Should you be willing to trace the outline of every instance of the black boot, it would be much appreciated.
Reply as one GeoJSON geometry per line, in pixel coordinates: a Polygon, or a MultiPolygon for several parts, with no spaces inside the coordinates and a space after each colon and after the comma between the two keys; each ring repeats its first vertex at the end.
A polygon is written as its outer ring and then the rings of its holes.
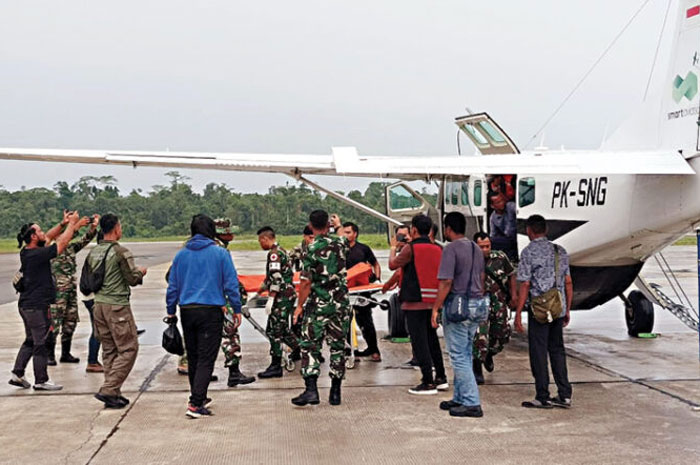
{"type": "Polygon", "coordinates": [[[79,363],[80,359],[71,355],[70,352],[72,341],[72,337],[62,341],[62,353],[60,359],[60,363],[79,363]]]}
{"type": "Polygon", "coordinates": [[[265,371],[258,373],[258,377],[261,379],[272,378],[279,378],[283,376],[283,371],[281,363],[281,357],[273,356],[270,364],[265,371]]]}
{"type": "Polygon", "coordinates": [[[341,390],[342,378],[332,378],[332,383],[329,396],[329,401],[330,405],[336,406],[341,404],[341,390]]]}
{"type": "Polygon", "coordinates": [[[57,364],[55,356],[56,337],[55,333],[52,331],[48,333],[46,341],[47,355],[47,365],[52,366],[56,366],[57,364]]]}
{"type": "Polygon", "coordinates": [[[486,357],[483,367],[489,372],[493,372],[494,368],[493,354],[489,352],[486,357]]]}
{"type": "Polygon", "coordinates": [[[237,385],[242,385],[251,383],[255,381],[255,377],[249,377],[241,373],[238,366],[230,366],[229,368],[228,387],[233,387],[237,385]]]}
{"type": "Polygon", "coordinates": [[[484,377],[482,367],[482,362],[479,360],[474,359],[476,360],[473,360],[473,371],[476,381],[478,385],[483,385],[484,383],[484,377]]]}
{"type": "Polygon", "coordinates": [[[299,406],[304,406],[308,404],[315,405],[320,403],[318,391],[317,386],[317,377],[308,377],[304,379],[306,387],[305,391],[300,395],[292,399],[292,404],[299,406]]]}

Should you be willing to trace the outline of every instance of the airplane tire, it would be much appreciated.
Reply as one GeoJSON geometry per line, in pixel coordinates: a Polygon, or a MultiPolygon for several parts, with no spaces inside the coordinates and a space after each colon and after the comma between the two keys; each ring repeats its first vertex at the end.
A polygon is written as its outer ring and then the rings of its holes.
{"type": "Polygon", "coordinates": [[[389,298],[388,320],[389,336],[393,338],[403,338],[408,337],[404,312],[401,308],[397,292],[389,298]]]}
{"type": "Polygon", "coordinates": [[[654,324],[654,310],[652,302],[644,296],[642,292],[634,290],[630,292],[628,297],[629,305],[626,305],[626,309],[625,314],[628,333],[631,337],[636,337],[641,333],[648,333],[652,332],[654,324]]]}

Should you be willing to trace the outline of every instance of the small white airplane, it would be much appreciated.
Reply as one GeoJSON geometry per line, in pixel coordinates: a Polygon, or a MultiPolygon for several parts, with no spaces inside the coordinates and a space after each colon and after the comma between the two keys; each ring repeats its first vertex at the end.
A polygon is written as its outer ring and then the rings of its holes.
{"type": "MultiPolygon", "coordinates": [[[[488,185],[495,175],[508,176],[517,210],[521,246],[527,241],[522,224],[531,214],[540,214],[547,218],[550,238],[569,250],[574,288],[574,309],[590,309],[619,296],[626,302],[628,331],[633,335],[651,331],[653,324],[653,302],[675,311],[659,289],[638,278],[644,263],[668,245],[700,226],[700,98],[698,78],[700,71],[700,0],[677,0],[675,27],[670,28],[674,40],[669,70],[657,99],[648,99],[636,116],[624,124],[596,151],[551,151],[544,149],[523,152],[487,113],[472,114],[456,119],[456,124],[478,149],[474,156],[426,157],[384,157],[362,156],[352,147],[333,148],[331,155],[218,153],[0,148],[0,159],[188,168],[283,173],[385,220],[389,226],[405,221],[418,212],[425,212],[439,223],[446,212],[461,211],[469,219],[469,233],[489,227],[488,185]],[[307,175],[375,177],[401,180],[386,187],[387,213],[383,214],[333,192],[307,179],[307,175]],[[438,182],[439,192],[437,205],[432,205],[402,181],[438,182]],[[633,291],[629,299],[622,294],[634,281],[643,293],[633,291]]],[[[697,330],[697,321],[686,316],[686,324],[697,330]]]]}

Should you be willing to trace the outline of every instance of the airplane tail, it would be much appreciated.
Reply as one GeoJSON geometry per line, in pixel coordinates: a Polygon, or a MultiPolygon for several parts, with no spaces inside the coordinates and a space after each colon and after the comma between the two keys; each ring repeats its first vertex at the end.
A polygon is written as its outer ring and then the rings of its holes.
{"type": "Polygon", "coordinates": [[[643,104],[643,108],[624,124],[603,143],[603,148],[609,150],[669,149],[682,152],[687,157],[700,151],[699,139],[700,105],[700,0],[670,0],[671,4],[669,12],[669,33],[673,34],[670,38],[672,42],[667,72],[656,88],[643,104]],[[676,4],[675,10],[672,3],[676,4]]]}

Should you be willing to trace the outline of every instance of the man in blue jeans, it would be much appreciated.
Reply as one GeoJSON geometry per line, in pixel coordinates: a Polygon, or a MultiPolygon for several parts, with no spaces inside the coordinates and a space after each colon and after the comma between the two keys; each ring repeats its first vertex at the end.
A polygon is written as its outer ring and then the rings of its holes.
{"type": "Polygon", "coordinates": [[[464,321],[456,323],[444,320],[444,334],[454,374],[454,394],[452,400],[440,402],[440,409],[449,411],[451,416],[460,417],[483,417],[483,412],[481,408],[478,388],[472,368],[473,341],[478,327],[488,317],[488,302],[484,295],[485,263],[483,255],[478,246],[464,236],[466,229],[466,219],[460,212],[451,212],[444,217],[445,236],[450,242],[443,250],[438,276],[439,281],[438,294],[432,309],[432,324],[434,328],[438,327],[439,310],[444,304],[446,309],[457,295],[468,296],[468,318],[464,321]]]}

